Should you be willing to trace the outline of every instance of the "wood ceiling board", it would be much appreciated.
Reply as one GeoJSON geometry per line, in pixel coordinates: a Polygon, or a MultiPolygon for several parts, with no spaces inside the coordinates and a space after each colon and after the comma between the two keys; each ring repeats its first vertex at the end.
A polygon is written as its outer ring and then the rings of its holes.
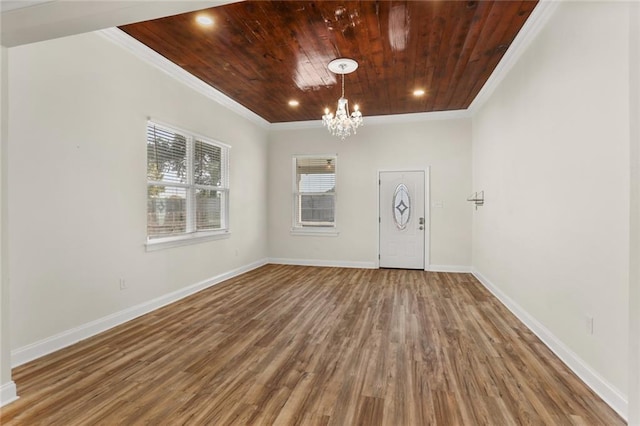
{"type": "Polygon", "coordinates": [[[340,78],[327,69],[328,62],[338,57],[349,57],[358,61],[360,67],[353,73],[345,76],[345,94],[351,107],[358,102],[364,116],[399,114],[466,109],[478,93],[535,7],[536,1],[439,1],[247,1],[203,10],[214,19],[213,27],[202,27],[195,22],[196,12],[123,26],[122,30],[271,123],[313,120],[319,120],[326,106],[334,112],[340,93],[340,78]],[[413,97],[415,88],[423,88],[427,93],[421,97],[413,97]],[[297,99],[301,104],[294,108],[287,105],[290,99],[297,99]]]}

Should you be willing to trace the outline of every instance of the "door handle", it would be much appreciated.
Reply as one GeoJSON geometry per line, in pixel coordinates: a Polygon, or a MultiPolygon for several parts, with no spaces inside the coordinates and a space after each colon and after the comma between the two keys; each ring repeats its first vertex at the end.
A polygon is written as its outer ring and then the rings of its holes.
{"type": "Polygon", "coordinates": [[[420,225],[419,228],[419,230],[423,230],[424,228],[424,226],[420,225]]]}

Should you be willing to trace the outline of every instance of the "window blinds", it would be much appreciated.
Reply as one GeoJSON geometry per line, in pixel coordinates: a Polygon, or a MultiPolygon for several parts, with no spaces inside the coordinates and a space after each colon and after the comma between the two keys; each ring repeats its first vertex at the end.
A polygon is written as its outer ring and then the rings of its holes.
{"type": "Polygon", "coordinates": [[[193,234],[202,231],[227,230],[228,194],[228,176],[227,147],[169,127],[148,121],[147,131],[147,239],[193,234]]]}
{"type": "Polygon", "coordinates": [[[330,193],[335,192],[335,158],[316,157],[312,158],[296,158],[296,168],[298,192],[303,193],[330,193]]]}
{"type": "Polygon", "coordinates": [[[336,176],[335,171],[336,157],[305,157],[295,158],[295,177],[296,181],[295,202],[295,220],[294,227],[335,227],[335,216],[336,176]]]}
{"type": "Polygon", "coordinates": [[[187,184],[187,137],[183,135],[166,128],[161,127],[155,124],[150,124],[147,128],[147,177],[149,181],[187,184]]]}

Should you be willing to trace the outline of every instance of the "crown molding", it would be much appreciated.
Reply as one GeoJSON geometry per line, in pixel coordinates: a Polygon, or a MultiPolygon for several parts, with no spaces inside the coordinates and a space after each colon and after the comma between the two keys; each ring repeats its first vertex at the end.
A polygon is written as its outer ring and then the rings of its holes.
{"type": "Polygon", "coordinates": [[[17,1],[19,0],[12,1],[8,0],[4,0],[0,5],[0,13],[4,13],[9,12],[15,10],[22,9],[30,7],[39,5],[45,3],[50,3],[56,0],[27,0],[17,1]]]}
{"type": "Polygon", "coordinates": [[[271,123],[269,127],[270,130],[291,130],[306,129],[321,128],[323,127],[321,117],[316,120],[300,121],[271,123]]]}
{"type": "Polygon", "coordinates": [[[429,121],[459,119],[471,118],[471,115],[468,110],[452,110],[448,111],[437,111],[417,113],[400,114],[364,117],[367,120],[368,124],[384,124],[405,123],[429,121]]]}
{"type": "Polygon", "coordinates": [[[145,45],[116,27],[102,30],[96,31],[97,34],[130,52],[185,85],[241,116],[247,119],[265,129],[269,128],[270,124],[269,122],[234,100],[191,74],[145,45]]]}
{"type": "Polygon", "coordinates": [[[472,102],[467,109],[472,117],[478,111],[491,96],[498,86],[528,47],[544,27],[560,2],[559,0],[540,0],[494,70],[472,102]]]}
{"type": "MultiPolygon", "coordinates": [[[[369,116],[363,115],[365,125],[372,125],[420,122],[438,120],[466,119],[472,116],[469,110],[454,110],[452,111],[441,111],[417,113],[376,116],[369,116]]],[[[292,122],[272,123],[268,129],[277,131],[284,130],[295,130],[304,129],[323,128],[322,121],[319,117],[318,120],[292,122]]]]}

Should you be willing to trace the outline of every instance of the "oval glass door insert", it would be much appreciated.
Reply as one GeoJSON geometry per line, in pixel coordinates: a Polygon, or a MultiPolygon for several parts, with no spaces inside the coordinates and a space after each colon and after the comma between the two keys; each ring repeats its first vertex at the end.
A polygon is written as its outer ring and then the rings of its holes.
{"type": "Polygon", "coordinates": [[[411,211],[411,201],[408,189],[405,184],[399,184],[394,191],[393,200],[393,218],[397,228],[401,230],[405,229],[410,219],[411,211]]]}

